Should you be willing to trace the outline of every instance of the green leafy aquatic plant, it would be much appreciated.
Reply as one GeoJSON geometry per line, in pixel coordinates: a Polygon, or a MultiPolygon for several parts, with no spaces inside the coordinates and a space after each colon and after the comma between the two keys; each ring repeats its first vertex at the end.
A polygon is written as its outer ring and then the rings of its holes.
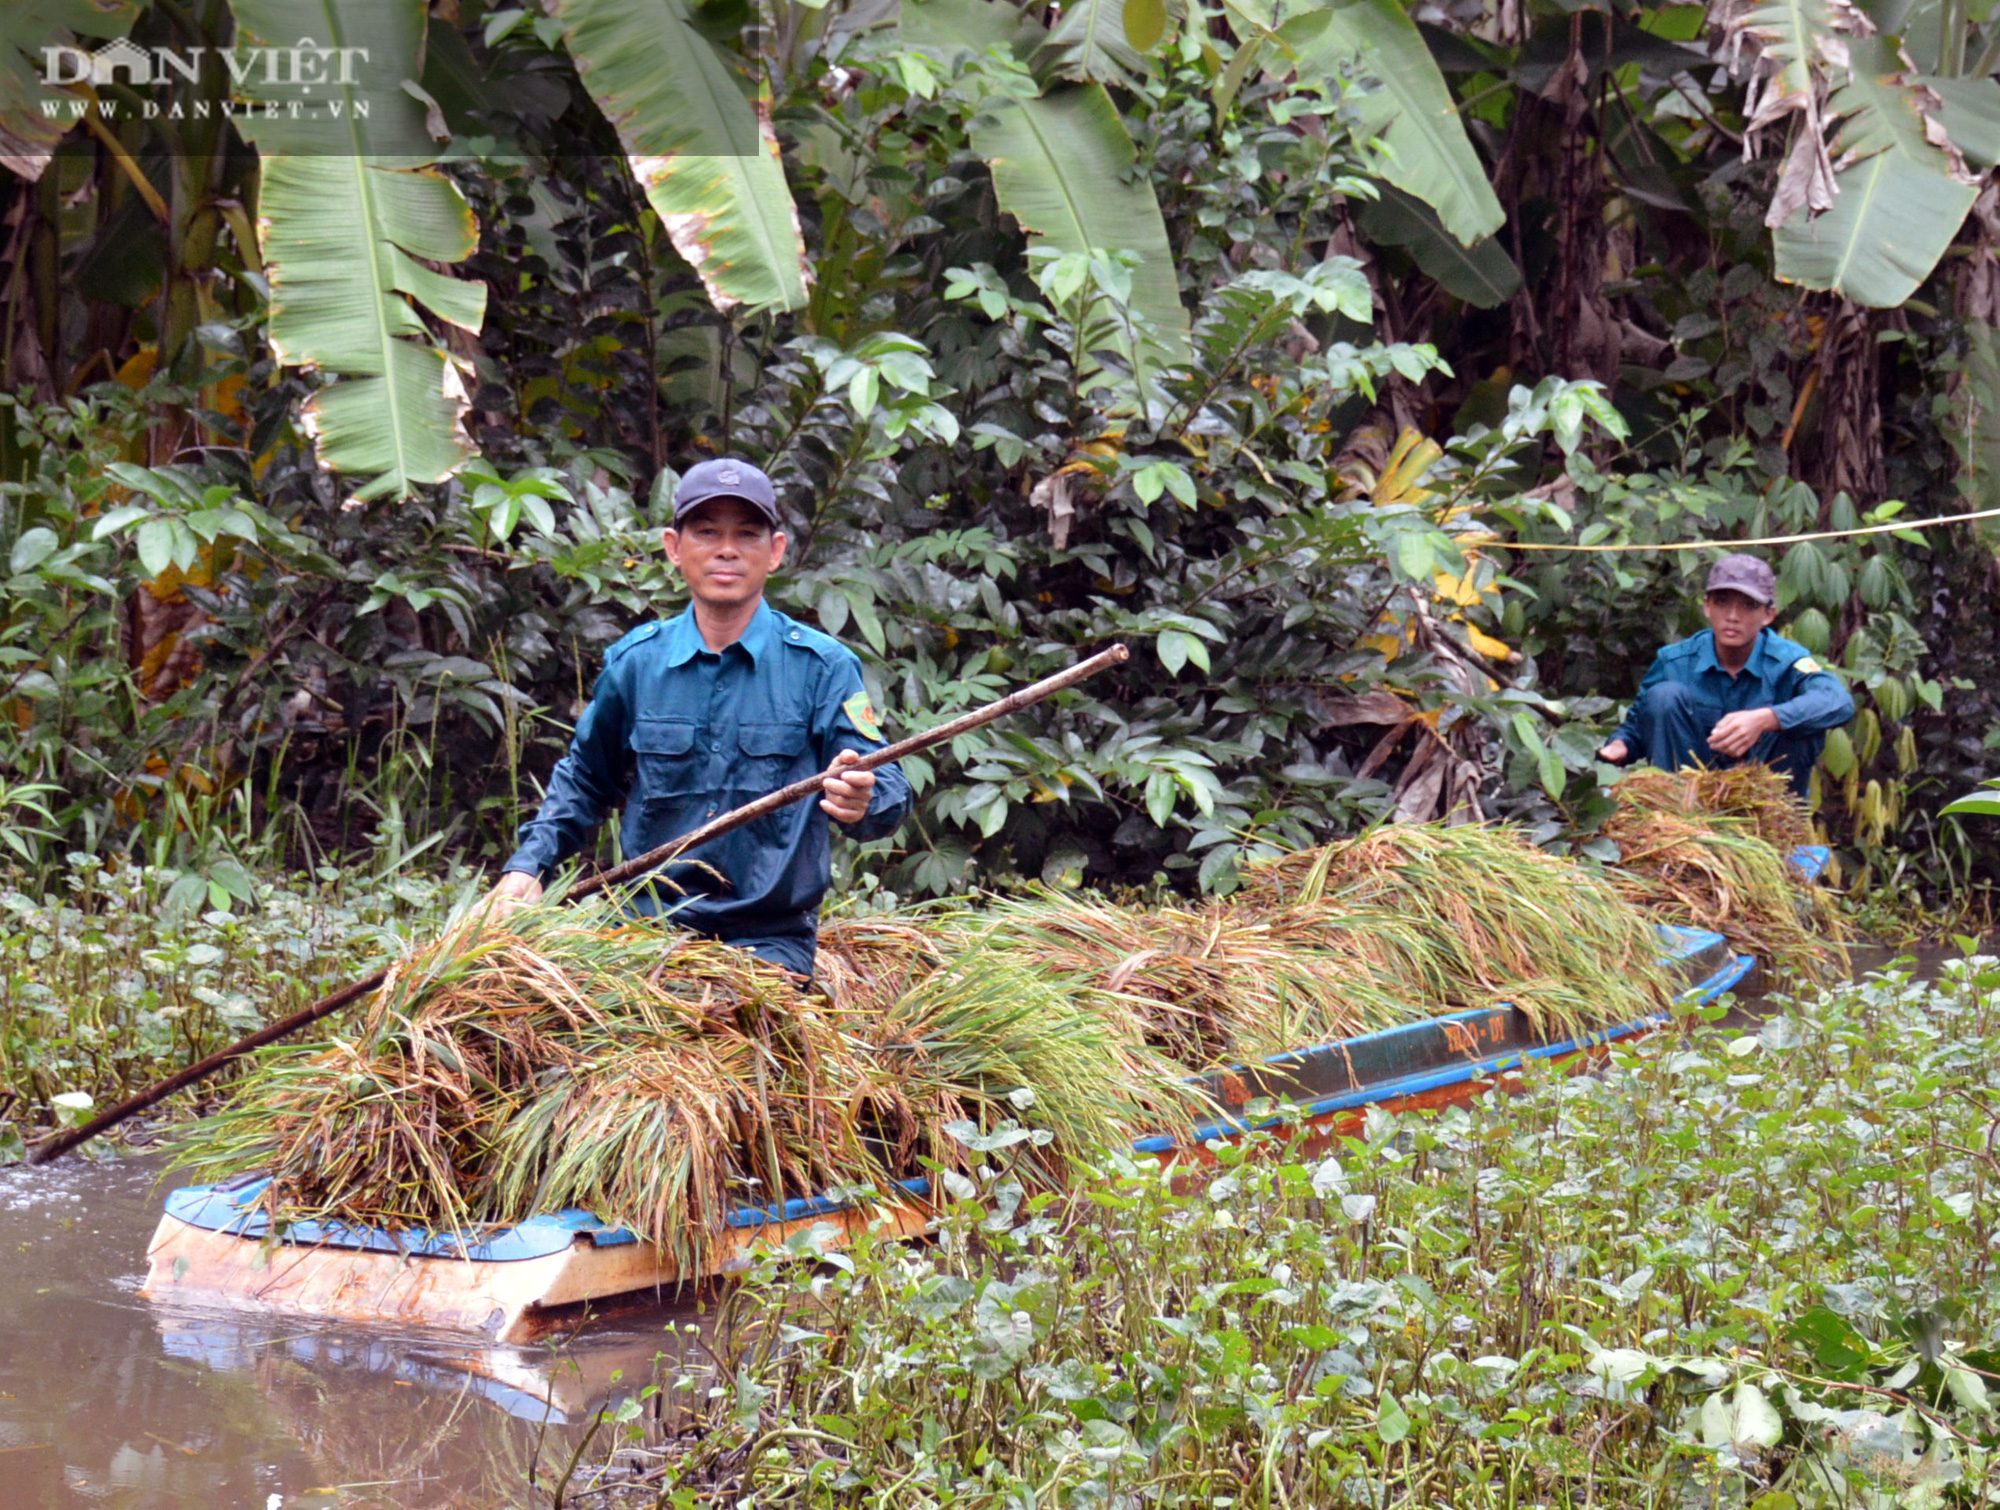
{"type": "MultiPolygon", "coordinates": [[[[623,1507],[733,1502],[986,1509],[1041,1503],[1394,1509],[1734,1505],[1790,1510],[1979,1505],[2000,1496],[2000,1413],[1989,1390],[2000,1359],[1989,1133],[2000,1104],[2000,960],[1955,961],[1935,987],[1896,971],[1780,1010],[1747,1032],[1702,1008],[1691,1028],[1619,1049],[1600,1077],[1535,1075],[1527,1093],[1433,1116],[1371,1114],[1365,1131],[1306,1161],[1271,1148],[1221,1149],[1205,1183],[1152,1160],[1110,1157],[1067,1199],[1032,1193],[997,1138],[982,1140],[929,1247],[863,1240],[829,1269],[792,1262],[813,1240],[771,1255],[721,1307],[715,1373],[669,1372],[617,1447],[646,1449],[652,1483],[610,1501],[623,1507]]],[[[587,1471],[577,1487],[615,1488],[587,1471]]]]}
{"type": "Polygon", "coordinates": [[[176,912],[165,905],[185,872],[71,852],[45,897],[0,884],[0,1129],[0,1163],[14,1140],[34,1137],[52,1121],[55,1097],[83,1093],[106,1105],[334,988],[374,960],[395,954],[404,938],[434,929],[465,876],[395,875],[384,879],[327,869],[313,880],[256,880],[234,911],[205,906],[176,912]]]}

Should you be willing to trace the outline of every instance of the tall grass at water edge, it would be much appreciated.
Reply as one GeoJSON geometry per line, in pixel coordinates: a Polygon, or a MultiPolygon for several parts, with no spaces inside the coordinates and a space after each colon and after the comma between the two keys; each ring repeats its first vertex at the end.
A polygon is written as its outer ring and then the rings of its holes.
{"type": "Polygon", "coordinates": [[[869,1241],[821,1266],[769,1260],[724,1301],[710,1371],[672,1371],[603,1422],[592,1457],[554,1500],[617,1505],[967,1506],[1502,1507],[1923,1507],[2000,1502],[2000,1217],[1992,1198],[2000,1180],[2000,960],[1957,964],[1935,988],[1891,972],[1787,1008],[1753,1030],[1720,1026],[1721,1008],[1681,1009],[1691,1028],[1622,1048],[1598,1077],[1537,1075],[1527,1094],[1429,1116],[1371,1113],[1365,1130],[1322,1158],[1288,1159],[1280,1147],[1218,1148],[1216,1177],[1192,1188],[1153,1163],[1116,1156],[1067,1197],[1025,1195],[1001,1146],[984,1149],[930,1247],[869,1241]]]}

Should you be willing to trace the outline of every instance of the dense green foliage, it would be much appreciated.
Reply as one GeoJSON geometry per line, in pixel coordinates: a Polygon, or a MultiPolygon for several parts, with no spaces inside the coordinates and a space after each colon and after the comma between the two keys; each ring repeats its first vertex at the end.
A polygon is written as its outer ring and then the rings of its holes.
{"type": "Polygon", "coordinates": [[[96,856],[72,853],[59,883],[40,896],[0,889],[0,1165],[18,1160],[38,1126],[76,1124],[90,1114],[344,983],[372,959],[391,956],[410,938],[427,936],[444,919],[453,887],[439,879],[403,874],[391,855],[371,873],[325,871],[310,887],[229,875],[241,895],[192,898],[175,868],[129,865],[108,871],[96,856]]]}
{"type": "Polygon", "coordinates": [[[601,1439],[653,1443],[654,1484],[620,1503],[692,1506],[713,1497],[815,1505],[1179,1505],[1450,1506],[1762,1504],[1766,1509],[1987,1503],[2000,1427],[1990,1383],[2000,1352],[1990,1246],[1994,1065],[2000,1062],[2000,962],[1955,963],[1937,988],[1884,974],[1745,1028],[1689,1025],[1619,1051],[1601,1078],[1537,1077],[1524,1096],[1407,1120],[1371,1111],[1365,1131],[1316,1156],[1221,1148],[1215,1178],[1190,1185],[1150,1161],[1114,1158],[1070,1199],[1023,1195],[1002,1137],[985,1139],[932,1248],[867,1243],[816,1267],[786,1260],[763,1265],[726,1304],[712,1368],[692,1356],[618,1413],[601,1439]]]}
{"type": "MultiPolygon", "coordinates": [[[[436,115],[390,88],[352,165],[268,169],[232,130],[136,120],[70,139],[35,182],[4,180],[16,267],[5,289],[8,414],[0,416],[0,773],[45,791],[10,832],[44,869],[66,848],[135,847],[194,876],[231,857],[180,815],[235,789],[298,859],[351,846],[387,813],[493,859],[585,698],[605,643],[678,599],[655,545],[678,465],[726,451],[767,466],[793,515],[793,560],[774,597],[860,648],[893,733],[918,728],[1118,637],[1140,650],[1129,672],[918,765],[919,811],[853,873],[901,897],[1023,877],[1228,890],[1245,857],[1347,831],[1381,813],[1519,815],[1548,843],[1588,843],[1606,808],[1592,750],[1661,639],[1690,629],[1703,553],[1508,554],[1503,542],[1671,545],[1852,527],[1985,498],[1978,371],[1986,212],[1957,210],[1969,254],[1922,270],[1921,297],[1889,315],[1774,281],[1765,165],[1739,162],[1746,80],[1793,44],[1758,33],[1747,73],[1697,82],[1690,8],[1407,19],[1396,6],[1198,9],[1151,26],[1113,3],[1042,16],[965,0],[820,9],[567,0],[547,16],[466,3],[385,7],[367,41],[417,68],[436,115]],[[293,296],[309,276],[346,290],[327,307],[394,307],[389,383],[324,308],[293,296]],[[768,140],[728,89],[768,91],[769,152],[701,188],[673,159],[768,140]],[[417,224],[366,209],[390,160],[436,159],[417,224]],[[630,37],[672,22],[699,77],[631,62],[630,37]],[[404,284],[366,292],[343,261],[398,246],[404,284]],[[392,398],[434,368],[465,388],[463,412],[392,398]],[[681,107],[699,82],[724,102],[711,121],[681,107]],[[690,203],[723,218],[690,242],[690,203]]],[[[1783,551],[1783,630],[1835,661],[1866,696],[1820,773],[1821,816],[1874,882],[1956,892],[1992,865],[1935,806],[2000,762],[1990,553],[1964,530],[1799,543],[1783,551]]],[[[103,25],[170,48],[225,40],[228,6],[128,5],[103,25]]],[[[283,35],[313,7],[244,0],[239,41],[283,35]]],[[[1979,33],[1921,66],[1977,93],[1979,33]]],[[[259,123],[255,146],[274,160],[299,142],[259,123]]]]}

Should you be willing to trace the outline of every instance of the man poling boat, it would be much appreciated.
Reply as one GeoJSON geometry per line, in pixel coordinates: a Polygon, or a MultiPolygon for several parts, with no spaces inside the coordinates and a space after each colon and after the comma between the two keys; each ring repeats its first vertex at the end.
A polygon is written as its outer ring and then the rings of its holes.
{"type": "MultiPolygon", "coordinates": [[[[44,1165],[154,1107],[249,1054],[278,1043],[375,995],[390,980],[391,970],[378,970],[152,1084],[80,1125],[50,1133],[31,1146],[26,1163],[44,1165]]],[[[868,753],[838,760],[839,775],[849,779],[942,744],[1052,696],[1128,659],[1124,645],[1113,645],[1067,668],[939,725],[868,753]]],[[[686,834],[568,887],[564,900],[575,902],[623,887],[707,843],[821,794],[830,779],[828,772],[802,778],[708,821],[686,834]]],[[[502,922],[526,897],[490,897],[480,913],[488,924],[502,922]]]]}
{"type": "Polygon", "coordinates": [[[608,813],[623,806],[623,850],[636,855],[681,838],[723,813],[823,768],[826,788],[818,807],[799,805],[689,850],[667,873],[668,888],[644,887],[632,901],[641,912],[670,911],[681,926],[749,950],[804,977],[812,973],[818,913],[830,881],[830,823],[862,841],[889,836],[910,810],[911,788],[896,764],[856,770],[857,760],[885,744],[856,655],[830,636],[772,609],[764,600],[765,582],[783,563],[788,542],[770,478],[746,461],[701,462],[682,478],[662,545],[689,588],[690,605],[673,619],[641,625],[613,644],[571,745],[493,894],[496,918],[540,899],[545,883],[562,863],[585,848],[608,813]]]}

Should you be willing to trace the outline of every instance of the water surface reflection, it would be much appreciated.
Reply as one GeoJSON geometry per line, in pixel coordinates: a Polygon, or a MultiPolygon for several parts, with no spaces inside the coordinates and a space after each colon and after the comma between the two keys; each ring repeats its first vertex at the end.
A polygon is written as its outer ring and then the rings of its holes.
{"type": "Polygon", "coordinates": [[[160,1310],[137,1295],[145,1245],[160,1212],[154,1170],[141,1160],[92,1165],[70,1159],[47,1171],[0,1170],[0,1510],[488,1510],[541,1503],[526,1487],[530,1460],[566,1459],[578,1422],[606,1400],[652,1380],[656,1355],[683,1346],[674,1331],[699,1319],[692,1304],[635,1313],[542,1348],[475,1348],[451,1339],[237,1314],[160,1310]]]}

